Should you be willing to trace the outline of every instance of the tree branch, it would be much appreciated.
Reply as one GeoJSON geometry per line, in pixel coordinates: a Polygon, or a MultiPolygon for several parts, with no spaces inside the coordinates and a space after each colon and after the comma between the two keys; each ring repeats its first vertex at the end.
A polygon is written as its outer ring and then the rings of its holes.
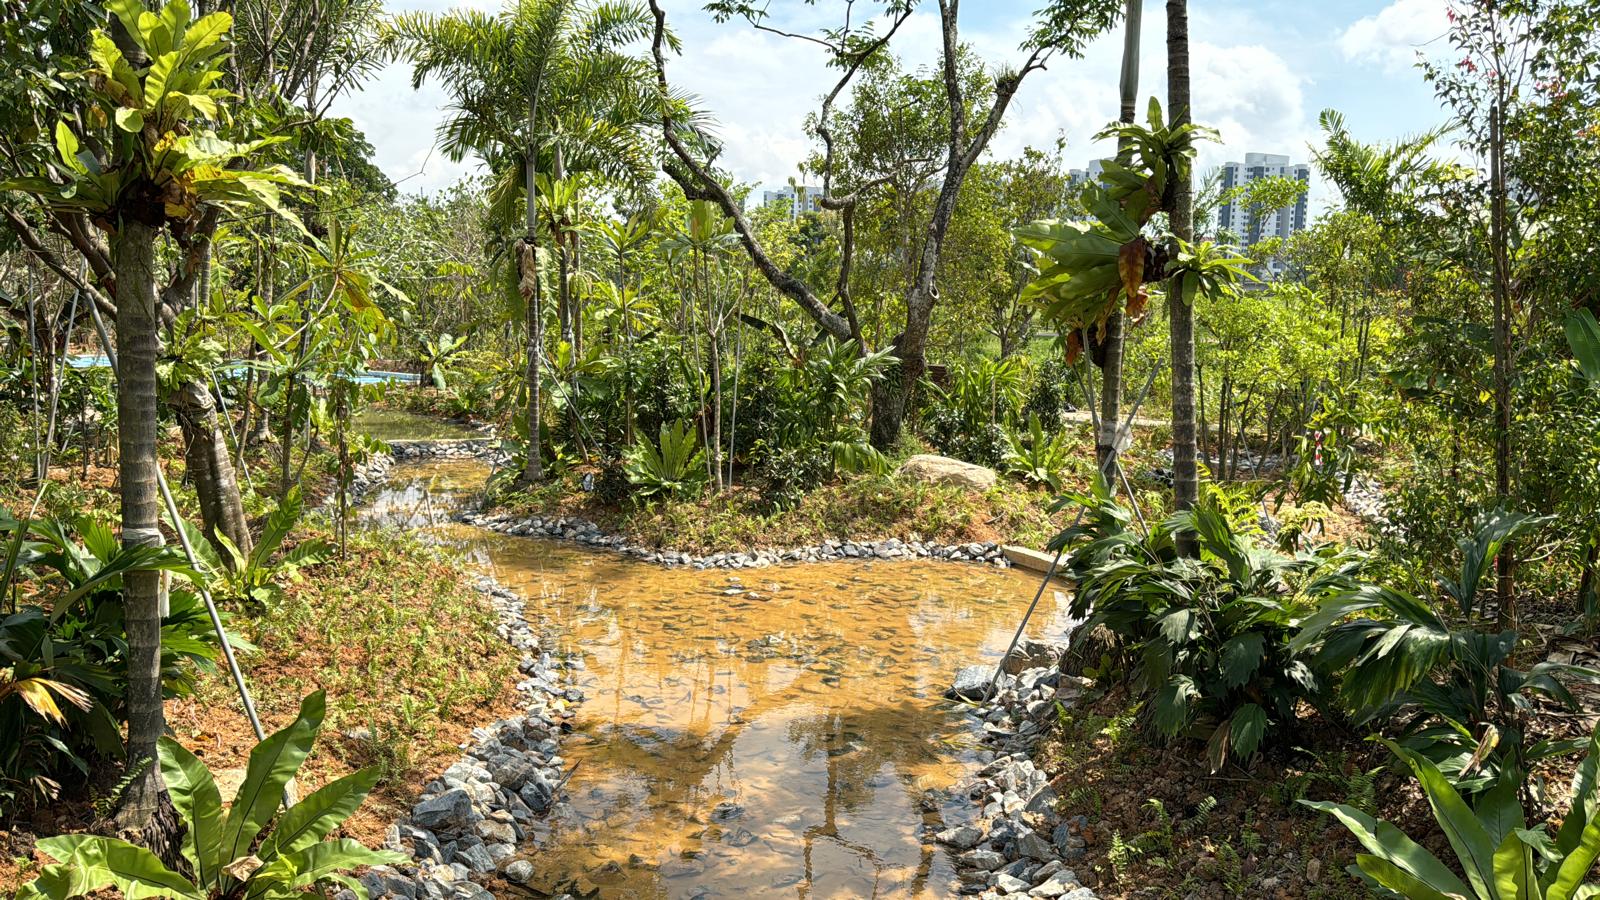
{"type": "Polygon", "coordinates": [[[775,289],[792,299],[827,332],[842,340],[853,336],[849,322],[826,306],[803,281],[779,267],[761,245],[735,199],[692,155],[675,129],[669,98],[669,87],[665,72],[663,49],[665,30],[665,14],[657,0],[649,0],[655,20],[652,48],[662,109],[663,138],[686,172],[667,166],[667,174],[677,181],[691,199],[712,200],[731,219],[742,244],[755,266],[775,289]]]}
{"type": "Polygon", "coordinates": [[[114,317],[116,313],[115,306],[106,294],[80,277],[66,265],[59,255],[49,248],[27,222],[13,210],[7,207],[0,207],[0,214],[4,215],[26,249],[61,278],[92,299],[104,315],[114,317]]]}

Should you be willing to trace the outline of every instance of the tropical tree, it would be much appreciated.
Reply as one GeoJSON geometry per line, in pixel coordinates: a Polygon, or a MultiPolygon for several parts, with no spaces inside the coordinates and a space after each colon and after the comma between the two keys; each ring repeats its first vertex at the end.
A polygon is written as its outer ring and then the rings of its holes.
{"type": "MultiPolygon", "coordinates": [[[[285,168],[250,170],[241,163],[271,139],[234,143],[216,132],[228,92],[221,88],[231,17],[222,11],[193,20],[186,0],[172,0],[156,14],[135,0],[107,3],[112,18],[90,35],[91,91],[76,121],[58,120],[54,129],[54,158],[43,160],[36,174],[0,183],[0,187],[34,195],[90,261],[100,281],[114,286],[109,299],[91,287],[91,298],[115,313],[119,354],[118,417],[123,546],[130,548],[161,546],[156,490],[158,475],[157,363],[162,319],[187,299],[201,270],[202,244],[227,206],[279,209],[279,187],[303,183],[285,168]],[[157,235],[169,231],[180,250],[177,266],[158,290],[157,235]],[[104,232],[108,247],[94,232],[104,232]]],[[[159,572],[134,572],[125,581],[126,628],[129,647],[128,758],[131,767],[153,758],[164,724],[159,668],[162,591],[159,572]]],[[[155,769],[148,765],[125,794],[124,810],[129,823],[143,827],[154,812],[161,786],[155,769]]]]}
{"type": "MultiPolygon", "coordinates": [[[[942,175],[927,226],[916,249],[914,275],[903,292],[904,325],[887,346],[899,361],[899,373],[873,386],[872,443],[881,450],[897,441],[912,393],[926,371],[926,346],[938,292],[934,283],[963,182],[988,147],[1024,79],[1058,55],[1079,58],[1086,43],[1112,26],[1121,5],[1112,0],[1055,0],[1046,6],[1025,43],[1022,65],[1001,71],[989,81],[991,102],[973,116],[962,77],[963,50],[959,35],[959,0],[940,0],[938,6],[941,42],[940,68],[949,122],[940,149],[942,175]]],[[[846,13],[846,26],[800,37],[823,46],[842,75],[827,94],[815,119],[824,148],[822,207],[839,213],[843,237],[839,264],[830,297],[826,299],[802,279],[778,265],[751,226],[733,192],[715,175],[703,143],[685,139],[688,122],[678,104],[663,104],[660,123],[673,159],[666,169],[690,197],[714,200],[731,220],[754,266],[775,290],[799,306],[824,331],[840,341],[854,340],[863,352],[867,351],[850,288],[854,210],[862,195],[888,177],[887,173],[866,182],[836,183],[834,138],[828,128],[834,103],[858,73],[879,55],[913,12],[910,3],[886,2],[888,25],[880,35],[870,22],[854,25],[846,13]]],[[[783,35],[788,33],[768,23],[767,6],[738,0],[720,0],[709,7],[721,19],[740,17],[756,28],[783,35]]],[[[653,50],[659,93],[664,100],[671,96],[665,67],[666,15],[657,0],[649,0],[655,19],[653,50]]]]}
{"type": "MultiPolygon", "coordinates": [[[[1175,280],[1168,292],[1172,374],[1172,401],[1173,481],[1175,506],[1181,510],[1191,508],[1199,497],[1196,438],[1194,292],[1185,293],[1184,286],[1175,280]]],[[[1168,113],[1174,130],[1192,122],[1187,0],[1167,0],[1168,88],[1168,113]]],[[[1181,242],[1193,241],[1191,168],[1186,159],[1171,173],[1163,201],[1173,235],[1181,242]]],[[[1194,555],[1198,548],[1187,535],[1178,535],[1178,544],[1189,555],[1194,555]]]]}
{"type": "Polygon", "coordinates": [[[495,176],[494,211],[516,262],[526,330],[525,416],[529,445],[520,479],[526,483],[542,480],[540,375],[544,351],[539,192],[540,172],[586,172],[648,180],[654,170],[649,145],[640,127],[655,115],[645,62],[626,50],[651,32],[649,14],[636,2],[610,2],[587,5],[571,0],[508,0],[497,16],[466,9],[443,15],[414,13],[397,16],[390,25],[390,38],[413,63],[413,86],[436,77],[453,99],[449,114],[439,129],[440,146],[447,157],[458,161],[474,154],[485,161],[495,176]],[[521,238],[516,240],[514,214],[519,196],[522,201],[521,238]]]}

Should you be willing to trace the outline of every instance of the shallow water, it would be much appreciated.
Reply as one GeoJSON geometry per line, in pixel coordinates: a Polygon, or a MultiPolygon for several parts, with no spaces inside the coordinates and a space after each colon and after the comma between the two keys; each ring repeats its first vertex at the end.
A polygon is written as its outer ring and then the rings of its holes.
{"type": "MultiPolygon", "coordinates": [[[[979,765],[972,722],[940,697],[956,668],[997,659],[1038,584],[1030,575],[948,562],[840,562],[738,571],[667,569],[541,539],[505,536],[466,526],[440,525],[441,537],[461,544],[502,582],[528,597],[528,610],[557,638],[553,651],[579,661],[573,678],[585,697],[562,753],[576,768],[563,803],[526,849],[537,892],[590,891],[607,898],[834,897],[954,897],[954,864],[942,848],[922,840],[920,824],[955,822],[967,815],[965,801],[947,802],[940,791],[979,765]]],[[[389,487],[373,499],[372,516],[414,527],[443,521],[488,474],[481,462],[442,461],[395,465],[389,487]]],[[[1066,609],[1046,597],[1031,633],[1062,634],[1066,609]]]]}
{"type": "Polygon", "coordinates": [[[482,437],[481,433],[468,426],[439,418],[399,410],[377,409],[368,408],[362,411],[353,418],[352,424],[362,432],[381,441],[402,440],[440,440],[482,437]]]}

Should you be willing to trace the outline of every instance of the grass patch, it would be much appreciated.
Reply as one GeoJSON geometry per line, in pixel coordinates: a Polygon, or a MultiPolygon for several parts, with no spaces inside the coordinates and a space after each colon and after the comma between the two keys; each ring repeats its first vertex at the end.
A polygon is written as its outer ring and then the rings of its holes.
{"type": "MultiPolygon", "coordinates": [[[[351,533],[348,559],[319,565],[289,589],[278,608],[256,616],[236,615],[233,627],[261,649],[241,659],[263,723],[269,731],[292,721],[302,696],[321,687],[329,694],[328,720],[317,752],[304,770],[320,784],[361,767],[378,765],[385,775],[366,805],[345,827],[348,834],[369,843],[380,841],[386,824],[408,810],[422,783],[453,760],[472,728],[512,714],[517,652],[496,635],[497,617],[482,594],[467,586],[458,560],[403,535],[351,533]]],[[[221,672],[204,680],[194,699],[168,704],[169,727],[213,768],[242,767],[253,741],[231,680],[221,672]]],[[[302,537],[324,536],[307,529],[302,537]]]]}

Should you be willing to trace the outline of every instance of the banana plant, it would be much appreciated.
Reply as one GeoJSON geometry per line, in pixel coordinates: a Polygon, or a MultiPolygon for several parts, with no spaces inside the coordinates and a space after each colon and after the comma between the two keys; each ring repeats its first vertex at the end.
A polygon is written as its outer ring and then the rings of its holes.
{"type": "Polygon", "coordinates": [[[330,783],[281,813],[277,812],[285,788],[310,753],[325,717],[325,695],[320,691],[305,697],[295,722],[263,740],[251,752],[245,778],[225,816],[215,778],[195,756],[176,741],[163,737],[158,746],[160,771],[175,808],[185,827],[181,850],[193,878],[172,870],[150,851],[118,839],[86,834],[66,835],[40,840],[36,848],[56,861],[18,891],[15,900],[66,900],[114,887],[125,897],[194,900],[241,897],[263,900],[319,895],[318,884],[338,884],[365,899],[368,895],[361,883],[343,872],[363,866],[404,863],[407,858],[392,852],[371,850],[348,838],[325,841],[362,803],[379,778],[377,768],[363,769],[330,783]]]}
{"type": "Polygon", "coordinates": [[[1572,805],[1553,838],[1542,825],[1529,829],[1519,797],[1519,777],[1508,772],[1470,807],[1438,767],[1421,754],[1386,740],[1388,747],[1412,770],[1428,800],[1434,816],[1457,858],[1455,870],[1391,824],[1349,806],[1333,802],[1300,800],[1301,804],[1336,817],[1369,852],[1358,855],[1351,873],[1370,884],[1412,900],[1569,900],[1600,897],[1600,885],[1585,883],[1600,854],[1600,799],[1596,795],[1597,771],[1600,767],[1600,732],[1597,728],[1572,783],[1572,805]]]}

